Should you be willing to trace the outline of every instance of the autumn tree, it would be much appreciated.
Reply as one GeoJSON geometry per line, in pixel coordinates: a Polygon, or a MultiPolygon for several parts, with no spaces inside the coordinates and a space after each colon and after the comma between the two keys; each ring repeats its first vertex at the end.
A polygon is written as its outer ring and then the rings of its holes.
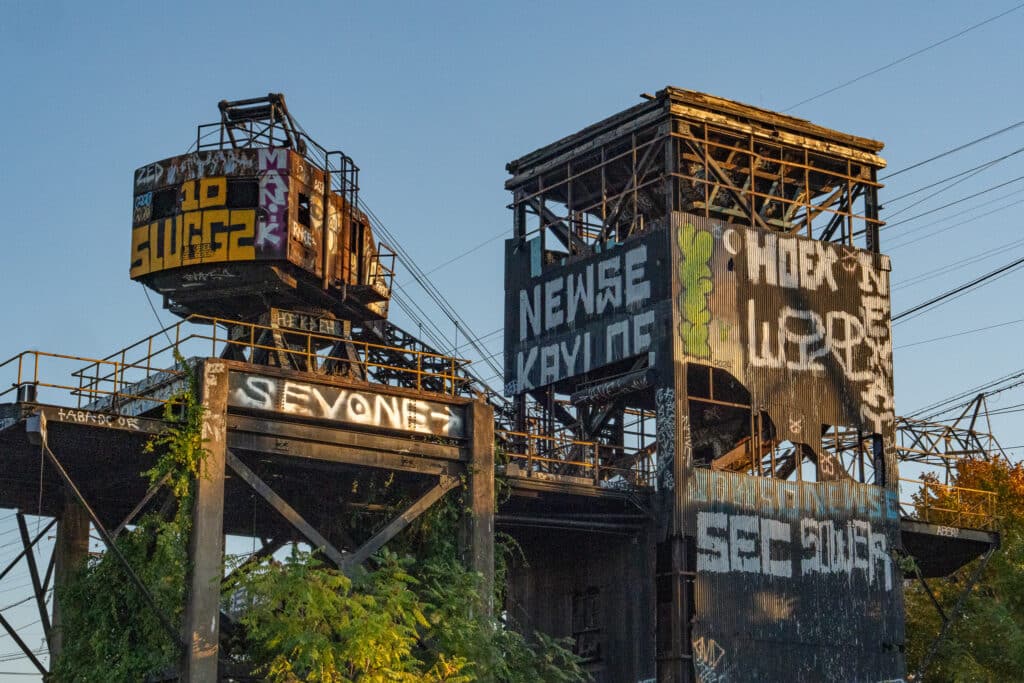
{"type": "MultiPolygon", "coordinates": [[[[960,461],[952,486],[994,492],[994,510],[1001,534],[1001,547],[991,559],[924,675],[927,681],[1008,681],[1024,679],[1024,468],[1020,463],[1013,465],[1001,459],[960,461]]],[[[941,618],[922,586],[916,581],[907,583],[906,594],[907,657],[909,672],[915,672],[942,626],[941,618]]],[[[933,481],[914,497],[918,509],[946,510],[938,514],[949,516],[948,524],[969,526],[981,508],[980,497],[959,496],[933,481]]],[[[938,600],[948,610],[954,605],[980,560],[976,559],[947,578],[929,582],[938,600]]]]}

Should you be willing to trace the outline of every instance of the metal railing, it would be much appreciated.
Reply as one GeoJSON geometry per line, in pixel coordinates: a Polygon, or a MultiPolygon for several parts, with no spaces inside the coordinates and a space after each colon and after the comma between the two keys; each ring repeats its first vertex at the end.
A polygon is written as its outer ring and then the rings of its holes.
{"type": "Polygon", "coordinates": [[[655,474],[650,457],[642,457],[627,466],[623,466],[623,461],[629,458],[629,450],[623,447],[546,435],[499,430],[494,433],[502,441],[505,456],[510,464],[518,466],[526,477],[562,476],[586,480],[596,486],[606,488],[645,488],[654,486],[655,474]]]}
{"type": "Polygon", "coordinates": [[[126,401],[138,400],[163,404],[170,396],[162,396],[155,390],[180,380],[186,371],[181,359],[200,357],[229,357],[250,362],[262,354],[276,354],[301,371],[323,373],[354,364],[365,370],[367,379],[376,383],[450,395],[459,395],[470,381],[460,372],[470,361],[436,353],[338,337],[331,334],[242,322],[208,316],[194,315],[102,358],[93,358],[37,351],[26,351],[0,363],[0,378],[8,388],[0,392],[0,401],[17,400],[94,409],[99,401],[104,409],[115,410],[126,401]]]}
{"type": "Polygon", "coordinates": [[[951,527],[993,530],[997,527],[996,502],[996,494],[991,491],[947,485],[937,481],[900,478],[900,506],[903,518],[951,527]]]}

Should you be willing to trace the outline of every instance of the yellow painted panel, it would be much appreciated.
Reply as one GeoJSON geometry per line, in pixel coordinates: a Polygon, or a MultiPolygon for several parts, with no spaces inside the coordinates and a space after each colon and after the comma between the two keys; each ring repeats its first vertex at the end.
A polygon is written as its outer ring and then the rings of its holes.
{"type": "Polygon", "coordinates": [[[232,261],[246,261],[255,259],[255,210],[251,209],[244,210],[234,210],[230,212],[230,222],[232,230],[229,234],[229,241],[228,258],[232,261]]]}
{"type": "Polygon", "coordinates": [[[149,246],[150,234],[150,225],[144,225],[133,228],[132,233],[132,239],[130,273],[130,277],[134,279],[150,272],[149,246]]]}
{"type": "Polygon", "coordinates": [[[199,208],[199,204],[196,192],[197,182],[192,180],[182,183],[181,188],[181,210],[184,212],[193,211],[199,208]]]}
{"type": "Polygon", "coordinates": [[[198,198],[199,208],[219,207],[226,205],[226,177],[200,178],[198,198]]]}
{"type": "Polygon", "coordinates": [[[182,265],[190,265],[199,264],[204,261],[204,252],[208,247],[210,240],[208,232],[204,235],[203,211],[193,211],[183,215],[182,238],[181,242],[183,247],[182,260],[182,265]]]}
{"type": "Polygon", "coordinates": [[[201,258],[202,263],[228,261],[228,232],[230,228],[229,211],[225,209],[202,211],[202,232],[204,240],[204,251],[201,258]]]}

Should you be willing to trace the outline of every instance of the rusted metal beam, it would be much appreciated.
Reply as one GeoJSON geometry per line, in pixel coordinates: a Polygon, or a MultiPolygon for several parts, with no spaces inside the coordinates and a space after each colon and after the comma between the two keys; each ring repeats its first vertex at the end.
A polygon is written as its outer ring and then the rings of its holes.
{"type": "MultiPolygon", "coordinates": [[[[3,579],[13,569],[26,553],[23,549],[0,573],[0,579],[3,579]]],[[[32,540],[31,544],[34,545],[57,523],[57,519],[52,519],[32,540]]]]}
{"type": "Polygon", "coordinates": [[[145,507],[164,484],[169,480],[171,473],[167,472],[158,482],[151,486],[145,495],[114,530],[112,535],[115,540],[127,525],[131,524],[132,522],[141,511],[145,507]]]}
{"type": "Polygon", "coordinates": [[[65,485],[74,496],[87,513],[92,523],[96,528],[108,551],[113,553],[132,582],[139,591],[147,605],[151,609],[165,631],[178,648],[182,645],[178,632],[157,605],[152,595],[141,579],[124,556],[111,535],[60,461],[46,443],[45,426],[42,432],[42,444],[44,452],[65,485]]]}
{"type": "Polygon", "coordinates": [[[247,433],[280,439],[284,442],[292,441],[295,448],[288,450],[270,447],[265,452],[274,452],[303,457],[309,452],[303,445],[333,445],[349,447],[356,453],[370,453],[375,452],[408,455],[414,453],[419,459],[464,460],[463,456],[457,446],[383,434],[367,433],[283,420],[230,415],[228,419],[229,431],[229,448],[248,448],[233,443],[237,435],[247,433]]]}
{"type": "MultiPolygon", "coordinates": [[[[719,184],[731,192],[737,204],[752,223],[765,230],[771,230],[765,222],[757,213],[753,212],[741,189],[736,187],[728,176],[727,172],[722,169],[711,155],[705,155],[707,168],[713,173],[719,184]]],[[[683,138],[684,143],[696,154],[703,154],[696,142],[683,138]]]]}
{"type": "Polygon", "coordinates": [[[3,615],[0,613],[0,624],[11,637],[26,656],[33,664],[44,678],[50,674],[36,656],[34,652],[30,649],[3,615]]]}
{"type": "MultiPolygon", "coordinates": [[[[65,619],[61,596],[61,590],[76,573],[81,570],[88,558],[90,522],[85,512],[74,500],[65,499],[63,508],[58,519],[56,535],[52,556],[53,578],[55,585],[52,613],[52,635],[50,641],[50,659],[54,662],[64,650],[64,623],[65,619]]],[[[44,587],[48,584],[44,579],[44,587]]]]}
{"type": "Polygon", "coordinates": [[[35,600],[39,613],[44,635],[47,641],[48,647],[52,646],[51,639],[51,625],[49,613],[45,601],[45,590],[40,578],[33,550],[34,544],[30,539],[23,512],[19,511],[16,515],[17,523],[29,570],[35,600]]]}
{"type": "Polygon", "coordinates": [[[481,400],[473,403],[468,410],[471,460],[467,473],[467,489],[465,495],[468,511],[464,518],[467,539],[468,567],[482,576],[481,594],[489,616],[493,612],[495,549],[494,533],[495,517],[495,478],[494,415],[492,407],[481,400]]]}
{"type": "Polygon", "coordinates": [[[354,552],[346,557],[342,569],[348,574],[368,559],[376,552],[438,501],[449,491],[460,484],[457,478],[445,475],[441,477],[436,484],[354,552]]]}
{"type": "Polygon", "coordinates": [[[580,253],[586,248],[575,235],[563,219],[555,214],[536,198],[532,198],[525,203],[535,210],[540,218],[542,224],[545,224],[566,248],[570,254],[580,253]]]}
{"type": "Polygon", "coordinates": [[[656,157],[655,152],[664,147],[666,140],[670,139],[665,136],[665,131],[659,130],[654,138],[648,143],[648,147],[643,156],[634,168],[629,181],[626,186],[619,195],[616,203],[603,225],[598,240],[602,242],[609,237],[611,227],[615,226],[619,233],[617,223],[626,203],[628,195],[640,184],[639,176],[647,173],[656,157]]]}
{"type": "Polygon", "coordinates": [[[946,637],[953,622],[958,618],[966,600],[981,577],[989,561],[998,548],[994,545],[983,555],[978,565],[972,573],[947,618],[944,618],[942,628],[931,644],[915,673],[907,679],[920,683],[923,677],[946,637]]]}
{"type": "Polygon", "coordinates": [[[309,523],[290,505],[232,452],[228,450],[226,456],[227,465],[245,481],[291,524],[317,549],[322,552],[336,565],[340,568],[344,568],[345,555],[339,551],[309,523]]]}
{"type": "Polygon", "coordinates": [[[253,434],[229,434],[229,445],[232,449],[253,451],[293,457],[292,466],[300,466],[302,459],[341,463],[364,467],[368,467],[431,475],[436,475],[458,472],[462,467],[455,461],[449,462],[423,457],[410,451],[402,452],[379,452],[341,445],[335,445],[253,434]]]}

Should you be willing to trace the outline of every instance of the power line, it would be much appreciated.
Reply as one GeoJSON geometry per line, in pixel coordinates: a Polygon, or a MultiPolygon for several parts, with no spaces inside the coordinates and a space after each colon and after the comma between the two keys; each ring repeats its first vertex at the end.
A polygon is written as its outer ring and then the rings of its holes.
{"type": "MultiPolygon", "coordinates": [[[[886,248],[890,252],[908,246],[942,233],[978,220],[982,218],[1018,205],[1024,202],[1024,200],[1018,200],[962,221],[925,235],[902,242],[897,239],[897,243],[886,248]]],[[[946,217],[904,232],[900,236],[905,236],[939,224],[1006,198],[1023,193],[1024,189],[1022,189],[962,211],[950,215],[946,217]]]]}
{"type": "MultiPolygon", "coordinates": [[[[406,268],[415,281],[440,310],[453,324],[457,332],[461,332],[488,366],[496,372],[501,372],[491,358],[486,358],[486,350],[468,324],[451,305],[389,230],[364,202],[361,198],[358,203],[370,219],[375,229],[388,240],[389,245],[395,252],[398,259],[406,268]]],[[[493,396],[504,402],[502,395],[472,372],[467,369],[467,374],[478,382],[493,396]]],[[[452,349],[457,345],[451,344],[452,349]]]]}
{"type": "Polygon", "coordinates": [[[934,182],[928,184],[893,198],[889,198],[885,203],[887,205],[891,203],[899,201],[918,193],[945,183],[972,172],[985,169],[1001,162],[1024,151],[1024,146],[1014,151],[1003,156],[989,161],[934,182]]]}
{"type": "MultiPolygon", "coordinates": [[[[951,177],[928,186],[943,185],[943,187],[894,212],[888,214],[886,218],[891,218],[907,211],[914,207],[919,205],[938,195],[948,192],[952,188],[976,176],[1006,160],[1024,151],[1024,146],[1008,154],[957,174],[951,177]],[[956,178],[960,178],[954,182],[947,182],[956,178]]],[[[919,190],[909,194],[916,194],[919,190]]],[[[910,195],[903,195],[904,198],[910,195]]]]}
{"type": "Polygon", "coordinates": [[[998,328],[1018,324],[1024,322],[1024,318],[1019,319],[959,332],[901,345],[894,347],[894,350],[912,347],[971,334],[979,332],[998,328]]]}
{"type": "Polygon", "coordinates": [[[969,282],[947,291],[912,307],[892,317],[891,321],[895,323],[913,314],[921,312],[939,303],[957,298],[985,283],[1009,273],[1024,264],[1024,258],[1020,258],[985,274],[969,282]]]}
{"type": "Polygon", "coordinates": [[[930,210],[917,214],[913,216],[894,223],[887,223],[884,227],[887,229],[907,223],[942,210],[959,204],[969,200],[1014,183],[1024,180],[1024,175],[1006,181],[989,187],[930,210]]]}
{"type": "MultiPolygon", "coordinates": [[[[969,397],[969,400],[960,404],[961,408],[972,400],[979,394],[984,393],[989,395],[1007,390],[1002,388],[990,394],[989,390],[993,389],[1003,383],[1012,382],[1024,376],[1024,367],[998,378],[925,406],[909,414],[908,417],[918,417],[927,412],[938,410],[944,406],[969,397]]],[[[958,406],[953,406],[931,415],[938,415],[947,412],[958,406]]]]}
{"type": "Polygon", "coordinates": [[[1012,130],[1024,125],[1024,119],[1008,126],[965,143],[907,167],[880,177],[879,180],[885,180],[925,165],[958,152],[1012,130]]]}
{"type": "Polygon", "coordinates": [[[862,74],[856,77],[801,101],[781,111],[786,112],[837,91],[871,76],[891,68],[909,60],[916,56],[940,46],[951,41],[987,24],[995,21],[1023,7],[1024,2],[1005,11],[966,28],[954,34],[890,62],[882,66],[862,74]]]}
{"type": "Polygon", "coordinates": [[[951,262],[909,278],[892,287],[893,292],[928,280],[948,274],[953,271],[968,265],[982,261],[997,255],[1001,255],[1024,244],[1024,237],[992,248],[971,256],[951,262]]]}
{"type": "Polygon", "coordinates": [[[449,259],[433,268],[424,274],[428,276],[441,269],[477,251],[488,244],[509,233],[507,229],[503,229],[502,231],[477,245],[462,253],[449,259]]]}

